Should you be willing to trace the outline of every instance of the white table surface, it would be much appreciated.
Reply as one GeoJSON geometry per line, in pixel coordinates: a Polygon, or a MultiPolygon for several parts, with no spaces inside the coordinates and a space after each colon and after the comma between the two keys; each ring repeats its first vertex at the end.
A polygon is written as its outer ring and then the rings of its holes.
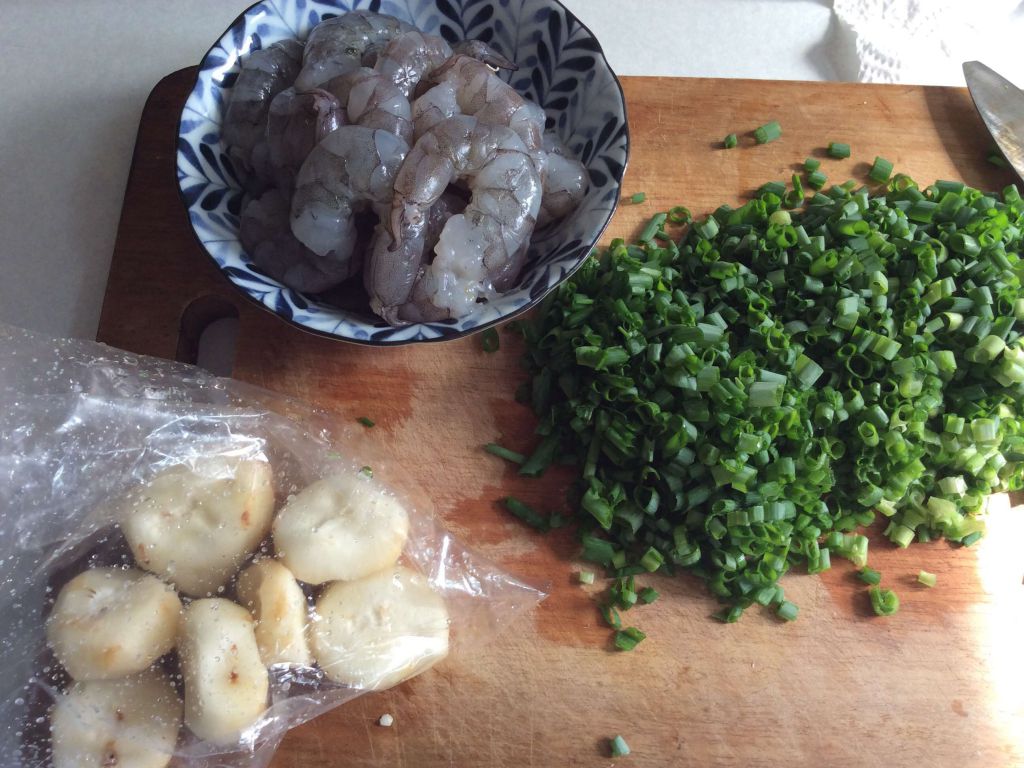
{"type": "MultiPolygon", "coordinates": [[[[0,298],[0,321],[51,334],[92,338],[95,333],[139,117],[148,93],[163,75],[198,62],[206,50],[250,0],[3,0],[0,16],[0,298]]],[[[831,0],[566,0],[566,4],[598,35],[617,74],[824,80],[856,80],[858,63],[833,14],[831,0]]]]}

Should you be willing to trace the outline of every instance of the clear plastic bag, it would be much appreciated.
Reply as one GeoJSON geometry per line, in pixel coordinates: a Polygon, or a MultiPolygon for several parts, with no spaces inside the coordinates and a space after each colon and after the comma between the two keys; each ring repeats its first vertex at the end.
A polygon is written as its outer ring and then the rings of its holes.
{"type": "Polygon", "coordinates": [[[465,548],[437,524],[421,491],[390,488],[391,462],[323,413],[299,402],[175,363],[141,357],[90,342],[54,340],[0,324],[0,763],[11,768],[51,765],[51,718],[61,719],[60,749],[86,742],[86,749],[136,749],[160,762],[173,744],[174,766],[266,766],[285,731],[359,695],[406,680],[447,656],[452,664],[471,646],[484,644],[545,596],[465,548]],[[81,682],[72,680],[61,658],[80,676],[106,678],[81,682]],[[116,650],[103,643],[109,632],[121,633],[116,650]],[[107,720],[96,721],[96,712],[110,704],[107,720]],[[184,699],[185,725],[175,724],[184,699]],[[288,565],[313,583],[295,580],[288,565]]]}

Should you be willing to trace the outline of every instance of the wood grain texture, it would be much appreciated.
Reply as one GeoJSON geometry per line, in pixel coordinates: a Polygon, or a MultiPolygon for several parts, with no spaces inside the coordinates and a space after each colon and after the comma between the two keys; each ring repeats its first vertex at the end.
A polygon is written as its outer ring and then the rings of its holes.
{"type": "MultiPolygon", "coordinates": [[[[479,448],[491,439],[524,451],[532,444],[533,418],[514,400],[520,345],[505,332],[500,353],[487,356],[474,338],[442,345],[373,349],[328,341],[292,328],[244,299],[218,273],[191,234],[175,185],[173,158],[176,118],[195,73],[187,69],[166,78],[154,90],[143,115],[98,334],[100,340],[135,352],[189,358],[197,332],[209,319],[237,312],[241,322],[234,376],[336,410],[347,420],[364,414],[378,422],[370,437],[396,457],[385,473],[394,481],[416,482],[433,498],[437,513],[454,533],[514,573],[551,592],[540,608],[481,651],[456,655],[424,675],[391,691],[364,697],[289,733],[274,760],[276,768],[343,766],[609,766],[606,738],[621,733],[634,750],[624,764],[640,767],[801,765],[982,767],[1024,765],[1024,712],[1021,695],[1020,561],[998,536],[966,551],[936,543],[899,551],[874,537],[871,560],[903,598],[900,614],[884,620],[872,616],[864,588],[844,561],[821,577],[787,576],[787,596],[801,606],[800,620],[786,625],[755,609],[733,627],[708,619],[717,606],[694,579],[651,580],[664,597],[627,615],[650,636],[635,653],[615,653],[594,604],[598,588],[577,585],[576,546],[569,532],[537,536],[502,514],[495,500],[510,493],[544,508],[561,507],[570,476],[564,468],[528,482],[479,448]],[[913,584],[919,568],[937,573],[940,586],[930,591],[913,584]],[[373,724],[384,711],[396,716],[392,729],[373,724]]],[[[851,143],[854,159],[821,163],[832,182],[861,177],[877,153],[923,182],[956,177],[976,186],[999,188],[1011,178],[984,162],[989,140],[964,89],[729,80],[624,78],[633,144],[624,192],[646,191],[646,204],[622,206],[605,238],[630,235],[653,213],[681,203],[702,214],[724,203],[736,204],[764,180],[787,179],[808,155],[822,157],[829,139],[851,143]],[[752,130],[774,118],[784,127],[780,141],[755,147],[752,130]],[[720,150],[720,139],[731,131],[741,135],[738,149],[720,150]]]]}

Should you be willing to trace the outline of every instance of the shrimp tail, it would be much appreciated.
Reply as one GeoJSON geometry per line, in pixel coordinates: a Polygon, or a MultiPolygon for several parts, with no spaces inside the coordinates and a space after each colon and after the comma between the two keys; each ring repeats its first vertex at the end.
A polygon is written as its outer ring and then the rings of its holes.
{"type": "Polygon", "coordinates": [[[391,325],[403,325],[409,322],[399,318],[399,309],[409,301],[420,274],[425,250],[423,236],[407,236],[400,244],[396,244],[384,225],[379,223],[374,234],[370,256],[366,261],[364,271],[364,284],[369,295],[371,310],[391,325]]]}
{"type": "Polygon", "coordinates": [[[514,71],[519,69],[518,65],[480,40],[468,40],[456,44],[452,49],[454,53],[466,55],[484,63],[493,68],[514,71]]]}

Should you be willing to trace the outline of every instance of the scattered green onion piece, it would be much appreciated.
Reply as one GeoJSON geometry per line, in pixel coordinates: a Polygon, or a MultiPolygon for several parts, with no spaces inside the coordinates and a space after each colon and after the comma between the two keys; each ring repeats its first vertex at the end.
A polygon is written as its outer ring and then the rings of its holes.
{"type": "Polygon", "coordinates": [[[803,165],[804,170],[809,173],[816,171],[820,168],[820,160],[811,157],[807,157],[804,162],[803,165]]]}
{"type": "Polygon", "coordinates": [[[683,206],[675,206],[669,210],[667,218],[670,223],[679,225],[691,222],[693,217],[689,209],[683,206]]]}
{"type": "Polygon", "coordinates": [[[827,182],[827,176],[823,173],[817,170],[813,170],[807,173],[807,181],[809,186],[816,190],[819,190],[823,188],[827,182]]]}
{"type": "Polygon", "coordinates": [[[627,627],[616,632],[613,641],[615,645],[619,650],[626,651],[631,651],[641,642],[646,638],[645,634],[635,627],[627,627]]]}
{"type": "Polygon", "coordinates": [[[485,353],[492,353],[498,351],[500,347],[500,341],[497,330],[494,328],[488,328],[481,333],[481,345],[485,353]]]}
{"type": "Polygon", "coordinates": [[[884,183],[888,181],[893,171],[893,163],[882,157],[876,156],[873,164],[868,174],[870,179],[879,183],[884,183]]]}
{"type": "Polygon", "coordinates": [[[554,436],[549,436],[543,440],[535,450],[525,461],[518,473],[529,477],[537,477],[542,475],[546,469],[554,460],[559,444],[558,438],[554,436]]]}
{"type": "Polygon", "coordinates": [[[772,121],[759,127],[755,131],[755,138],[758,144],[764,144],[776,140],[782,136],[782,130],[780,124],[776,121],[772,121]]]}
{"type": "Polygon", "coordinates": [[[627,743],[620,734],[610,740],[610,752],[612,757],[623,757],[629,755],[631,751],[627,743]]]}
{"type": "Polygon", "coordinates": [[[646,194],[643,192],[639,192],[633,194],[630,198],[631,204],[640,204],[646,202],[646,194]]]}
{"type": "Polygon", "coordinates": [[[1001,152],[997,148],[993,147],[986,156],[986,160],[991,164],[1002,169],[1007,169],[1011,166],[1009,164],[1001,152]]]}
{"type": "Polygon", "coordinates": [[[511,496],[504,499],[502,503],[509,512],[529,526],[540,531],[547,531],[549,527],[547,518],[537,512],[531,507],[523,502],[511,496]]]}
{"type": "Polygon", "coordinates": [[[370,479],[374,478],[373,477],[373,471],[372,467],[368,466],[363,466],[360,470],[360,474],[370,479]]]}
{"type": "Polygon", "coordinates": [[[873,586],[868,589],[872,607],[875,613],[880,616],[888,616],[896,613],[899,608],[899,599],[895,592],[881,588],[877,586],[873,586]]]}
{"type": "Polygon", "coordinates": [[[615,607],[608,605],[601,605],[600,611],[606,624],[614,629],[621,629],[622,625],[620,615],[618,611],[615,607]]]}
{"type": "Polygon", "coordinates": [[[661,595],[654,589],[650,587],[644,587],[638,594],[639,601],[645,604],[649,604],[655,602],[661,595]]]}
{"type": "Polygon", "coordinates": [[[734,133],[730,133],[724,137],[723,141],[723,145],[725,149],[730,149],[736,147],[738,143],[737,135],[734,133]]]}
{"type": "Polygon", "coordinates": [[[858,571],[858,575],[861,580],[867,584],[872,585],[878,585],[881,580],[881,572],[866,566],[864,566],[858,571]]]}
{"type": "Polygon", "coordinates": [[[782,601],[776,609],[776,613],[779,618],[787,622],[793,621],[797,618],[798,612],[798,606],[791,602],[787,601],[782,601]]]}
{"type": "Polygon", "coordinates": [[[917,581],[923,585],[930,588],[935,586],[937,582],[937,579],[935,574],[922,570],[920,570],[917,576],[917,581]]]}
{"type": "Polygon", "coordinates": [[[358,418],[357,421],[363,426],[367,428],[372,428],[375,426],[375,422],[367,417],[363,416],[358,418]]]}
{"type": "Polygon", "coordinates": [[[838,142],[830,142],[828,145],[827,152],[830,157],[838,159],[842,159],[850,157],[851,152],[849,144],[838,142]]]}
{"type": "Polygon", "coordinates": [[[581,570],[578,575],[579,582],[586,585],[593,584],[595,580],[595,575],[593,571],[585,570],[581,570]]]}
{"type": "Polygon", "coordinates": [[[493,455],[513,463],[521,465],[527,460],[523,454],[516,452],[494,443],[489,443],[484,446],[485,451],[493,455]]]}

